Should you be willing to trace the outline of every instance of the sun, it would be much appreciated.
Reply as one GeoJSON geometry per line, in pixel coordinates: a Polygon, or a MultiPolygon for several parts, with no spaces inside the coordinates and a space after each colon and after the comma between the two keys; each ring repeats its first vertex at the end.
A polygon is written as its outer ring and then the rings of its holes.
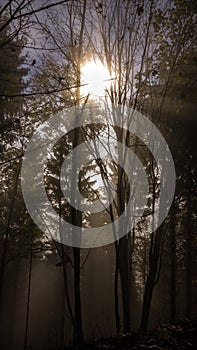
{"type": "Polygon", "coordinates": [[[103,65],[101,61],[97,60],[91,60],[81,67],[81,84],[85,86],[81,86],[81,96],[85,96],[89,94],[93,97],[101,97],[105,95],[106,94],[106,90],[110,88],[111,78],[109,72],[106,66],[103,65]]]}

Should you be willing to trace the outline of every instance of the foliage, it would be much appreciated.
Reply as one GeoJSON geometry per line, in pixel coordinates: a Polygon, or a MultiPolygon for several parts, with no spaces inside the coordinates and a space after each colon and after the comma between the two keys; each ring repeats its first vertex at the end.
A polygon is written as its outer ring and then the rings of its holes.
{"type": "MultiPolygon", "coordinates": [[[[179,349],[183,350],[190,349],[194,349],[197,342],[196,329],[197,323],[197,319],[190,320],[186,319],[179,322],[174,325],[162,323],[158,324],[154,329],[144,334],[140,334],[140,332],[136,331],[130,332],[132,333],[123,334],[107,339],[98,341],[91,345],[83,345],[83,347],[78,347],[76,348],[87,350],[100,349],[119,349],[138,350],[136,349],[145,350],[160,350],[164,349],[166,350],[179,349]]],[[[69,350],[76,349],[75,347],[68,347],[69,350]]]]}

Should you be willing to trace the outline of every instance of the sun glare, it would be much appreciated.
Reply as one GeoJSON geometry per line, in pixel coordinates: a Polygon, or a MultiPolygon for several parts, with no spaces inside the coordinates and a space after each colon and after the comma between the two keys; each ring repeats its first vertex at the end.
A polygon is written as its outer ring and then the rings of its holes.
{"type": "Polygon", "coordinates": [[[81,67],[81,79],[82,85],[85,84],[81,88],[81,95],[84,96],[89,94],[94,97],[101,97],[105,95],[106,88],[107,89],[109,89],[110,85],[110,80],[111,78],[108,69],[99,60],[95,61],[90,61],[86,63],[86,64],[81,67]]]}

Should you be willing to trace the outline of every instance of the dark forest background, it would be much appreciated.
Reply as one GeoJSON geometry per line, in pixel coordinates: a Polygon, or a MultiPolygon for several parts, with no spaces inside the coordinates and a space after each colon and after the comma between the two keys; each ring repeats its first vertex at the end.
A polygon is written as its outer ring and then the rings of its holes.
{"type": "MultiPolygon", "coordinates": [[[[196,20],[197,10],[196,2],[191,0],[151,1],[108,0],[98,1],[85,0],[73,1],[16,0],[6,1],[0,0],[0,162],[1,186],[0,211],[0,349],[61,349],[71,344],[90,342],[117,334],[139,330],[143,332],[153,328],[158,322],[174,324],[181,319],[193,319],[196,315],[197,300],[196,221],[196,94],[197,84],[196,20]],[[89,249],[82,249],[66,246],[50,239],[34,224],[26,208],[21,191],[21,165],[25,150],[35,130],[53,114],[77,105],[82,107],[91,100],[93,104],[95,96],[85,96],[80,93],[82,83],[81,66],[91,59],[101,60],[113,78],[109,89],[105,92],[107,99],[117,105],[128,106],[141,112],[152,120],[164,137],[170,148],[174,160],[176,172],[176,188],[173,203],[165,220],[155,232],[150,231],[151,212],[159,202],[159,177],[154,159],[132,135],[125,136],[120,129],[114,131],[119,141],[133,144],[137,154],[146,164],[150,195],[147,209],[138,225],[119,240],[107,246],[89,249]]],[[[93,137],[104,128],[101,124],[98,131],[95,126],[85,133],[78,129],[66,135],[56,145],[52,159],[47,168],[49,178],[46,182],[46,190],[53,205],[59,213],[64,209],[68,218],[77,225],[92,225],[96,217],[79,215],[63,205],[58,181],[62,154],[66,153],[88,137],[93,137]]],[[[102,225],[105,220],[112,221],[121,214],[127,203],[129,190],[127,180],[121,168],[102,162],[89,165],[82,175],[82,191],[91,201],[100,193],[91,187],[94,182],[88,174],[100,172],[103,178],[108,177],[116,183],[117,201],[116,211],[105,213],[97,218],[97,225],[102,225]]]]}

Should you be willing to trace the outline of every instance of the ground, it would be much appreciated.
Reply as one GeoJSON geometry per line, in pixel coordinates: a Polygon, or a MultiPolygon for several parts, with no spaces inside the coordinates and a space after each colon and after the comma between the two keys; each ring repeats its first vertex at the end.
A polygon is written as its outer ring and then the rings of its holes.
{"type": "Polygon", "coordinates": [[[168,324],[158,324],[154,329],[143,334],[138,331],[134,331],[130,333],[126,334],[122,334],[106,339],[102,339],[90,345],[87,344],[76,347],[73,346],[65,349],[73,350],[76,349],[91,350],[104,349],[137,350],[174,350],[197,349],[197,318],[192,320],[183,320],[174,325],[168,324]]]}

